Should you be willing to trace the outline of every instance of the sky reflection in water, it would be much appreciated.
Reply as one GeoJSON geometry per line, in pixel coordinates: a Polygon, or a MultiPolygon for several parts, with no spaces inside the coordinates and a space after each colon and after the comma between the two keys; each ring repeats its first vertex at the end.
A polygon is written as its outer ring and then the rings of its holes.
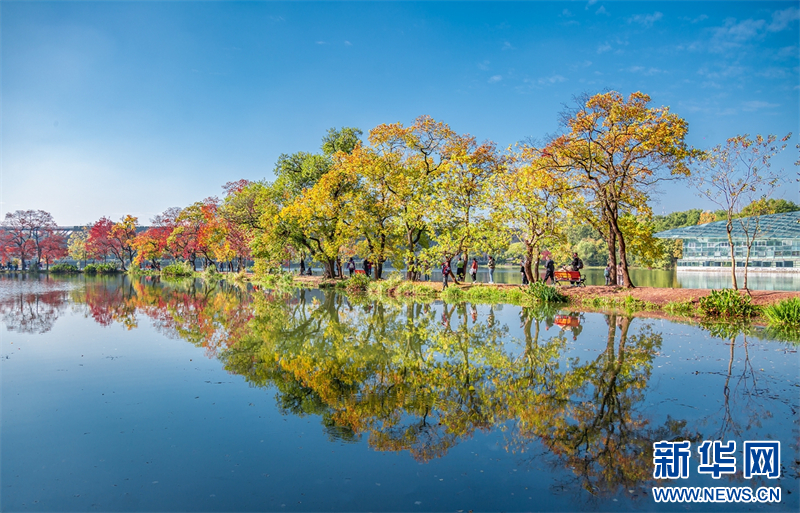
{"type": "MultiPolygon", "coordinates": [[[[316,290],[286,294],[193,279],[165,284],[154,278],[0,278],[0,318],[2,322],[2,510],[67,511],[90,509],[113,511],[509,510],[684,510],[683,505],[655,505],[652,498],[652,443],[659,440],[692,439],[693,463],[690,479],[669,484],[693,486],[782,486],[783,502],[769,510],[798,510],[798,395],[800,362],[794,344],[768,339],[761,332],[718,339],[702,328],[656,319],[505,305],[406,304],[355,299],[316,290]],[[783,476],[779,482],[734,476],[717,480],[696,473],[696,444],[708,440],[781,440],[783,476]]],[[[694,505],[695,510],[751,510],[756,504],[694,505]]]]}

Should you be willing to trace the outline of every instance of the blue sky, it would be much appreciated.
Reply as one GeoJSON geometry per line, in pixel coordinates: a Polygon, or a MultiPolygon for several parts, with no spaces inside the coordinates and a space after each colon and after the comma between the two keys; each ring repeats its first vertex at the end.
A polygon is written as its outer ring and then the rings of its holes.
{"type": "MultiPolygon", "coordinates": [[[[270,179],[278,154],[317,150],[327,127],[357,126],[365,132],[380,123],[409,122],[423,113],[448,123],[455,131],[494,141],[502,148],[530,136],[541,140],[558,129],[558,114],[576,95],[612,89],[625,94],[640,90],[689,121],[689,143],[704,150],[740,133],[794,133],[789,149],[773,162],[787,177],[777,196],[799,202],[796,166],[800,111],[800,2],[579,2],[447,3],[115,2],[1,2],[2,53],[2,213],[19,209],[45,209],[62,225],[90,223],[104,215],[116,219],[130,212],[144,224],[156,213],[221,193],[224,182],[240,179],[270,179]]],[[[682,185],[666,185],[654,206],[656,213],[711,206],[682,185]]]]}

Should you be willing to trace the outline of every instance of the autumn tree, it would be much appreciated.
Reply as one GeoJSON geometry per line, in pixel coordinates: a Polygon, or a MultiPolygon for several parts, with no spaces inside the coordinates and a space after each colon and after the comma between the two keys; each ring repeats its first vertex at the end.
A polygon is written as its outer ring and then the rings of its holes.
{"type": "Polygon", "coordinates": [[[24,211],[18,210],[13,213],[7,213],[2,225],[3,231],[3,242],[7,253],[12,256],[20,259],[21,263],[21,267],[24,271],[26,260],[30,258],[33,253],[33,245],[29,235],[29,217],[31,217],[28,213],[34,211],[24,211]]]}
{"type": "Polygon", "coordinates": [[[111,247],[116,243],[110,237],[110,233],[114,223],[108,218],[102,217],[91,226],[89,230],[86,245],[87,250],[89,255],[93,260],[97,260],[101,258],[105,261],[109,255],[113,255],[120,250],[111,247]]]}
{"type": "Polygon", "coordinates": [[[87,247],[87,243],[89,235],[89,227],[85,227],[82,229],[73,231],[69,236],[67,244],[68,256],[77,262],[84,261],[84,266],[89,254],[87,247]]]}
{"type": "Polygon", "coordinates": [[[108,235],[113,242],[111,247],[113,252],[116,248],[118,251],[115,255],[120,261],[122,266],[122,270],[126,271],[125,260],[132,264],[134,257],[134,250],[132,243],[136,235],[136,228],[138,224],[138,218],[130,215],[126,215],[118,222],[113,224],[108,235]]]}
{"type": "Polygon", "coordinates": [[[57,231],[51,231],[40,243],[40,257],[45,263],[47,271],[51,263],[63,258],[67,257],[69,253],[68,248],[66,235],[57,231]]]}
{"type": "Polygon", "coordinates": [[[564,115],[565,133],[555,138],[546,146],[543,153],[550,155],[550,167],[564,171],[584,192],[587,203],[596,205],[599,220],[608,227],[607,236],[610,247],[615,244],[617,251],[609,251],[609,259],[615,269],[618,252],[623,274],[624,286],[633,287],[628,270],[627,238],[620,224],[620,216],[627,212],[634,213],[646,207],[654,186],[660,181],[689,175],[688,160],[699,154],[684,142],[688,127],[687,122],[669,111],[668,107],[653,108],[648,106],[651,97],[639,92],[633,93],[626,100],[618,92],[609,92],[582,99],[575,110],[564,115]]]}
{"type": "Polygon", "coordinates": [[[215,251],[224,238],[224,228],[217,214],[219,200],[215,197],[210,197],[200,201],[196,202],[180,211],[175,220],[175,226],[168,238],[168,243],[175,254],[191,262],[192,267],[196,269],[196,262],[198,257],[203,257],[205,267],[210,264],[216,268],[215,259],[215,251]]]}
{"type": "Polygon", "coordinates": [[[478,144],[473,136],[466,135],[457,135],[449,139],[443,153],[449,165],[445,166],[435,181],[435,189],[436,207],[433,212],[431,221],[432,231],[431,237],[437,246],[437,252],[443,252],[449,255],[463,255],[468,263],[471,250],[487,248],[487,228],[489,200],[496,197],[494,186],[494,178],[501,174],[507,162],[498,152],[493,142],[488,141],[478,144]]]}
{"type": "Polygon", "coordinates": [[[352,176],[336,167],[322,176],[317,183],[280,212],[279,219],[285,223],[295,225],[304,235],[304,244],[314,259],[324,264],[325,276],[331,278],[341,273],[337,269],[337,261],[341,248],[349,238],[351,226],[346,216],[349,194],[354,186],[352,176]]]}
{"type": "Polygon", "coordinates": [[[42,210],[18,210],[12,213],[7,213],[1,227],[5,233],[6,244],[11,248],[14,255],[20,258],[23,270],[26,259],[36,257],[37,264],[42,261],[43,252],[47,246],[45,242],[54,232],[57,226],[51,214],[42,210]]]}
{"type": "MultiPolygon", "coordinates": [[[[252,241],[253,256],[265,262],[274,262],[295,253],[321,258],[322,263],[329,266],[333,241],[328,237],[333,233],[339,233],[338,229],[331,231],[327,229],[336,224],[331,217],[325,222],[324,218],[332,213],[330,209],[336,204],[344,206],[341,195],[344,191],[331,179],[325,181],[330,190],[319,187],[311,194],[310,190],[332,169],[334,154],[352,152],[358,143],[361,131],[356,128],[345,127],[341,129],[330,129],[323,139],[321,154],[301,152],[289,155],[283,154],[279,157],[275,170],[276,180],[272,183],[260,183],[257,187],[257,202],[262,212],[258,224],[259,231],[252,241]],[[320,227],[325,232],[312,234],[308,230],[320,227]],[[302,203],[309,200],[322,202],[314,205],[302,203]]],[[[336,219],[344,219],[344,212],[336,213],[336,219]]],[[[331,268],[326,268],[332,277],[336,272],[331,268]]],[[[341,243],[342,237],[337,234],[336,239],[341,243]]]]}
{"type": "Polygon", "coordinates": [[[417,253],[424,235],[431,234],[430,220],[437,207],[436,192],[436,184],[449,165],[448,146],[457,134],[446,124],[435,120],[428,116],[419,116],[411,126],[406,127],[399,123],[379,125],[370,131],[369,141],[376,154],[380,156],[386,166],[386,186],[398,211],[394,224],[402,237],[405,248],[403,258],[409,280],[414,274],[414,265],[417,253]]]}
{"type": "Polygon", "coordinates": [[[162,228],[154,227],[137,234],[131,243],[131,246],[135,252],[135,256],[131,264],[141,266],[145,261],[150,260],[153,269],[160,269],[160,261],[166,250],[169,232],[167,232],[162,228]]]}
{"type": "Polygon", "coordinates": [[[563,241],[567,222],[571,217],[571,212],[576,211],[580,205],[580,198],[565,174],[553,171],[549,166],[551,161],[536,148],[526,145],[519,148],[515,155],[514,164],[493,180],[494,191],[490,196],[491,212],[494,230],[505,237],[506,242],[515,237],[524,244],[526,261],[525,272],[531,283],[539,279],[538,267],[541,252],[544,247],[550,248],[563,241]]]}
{"type": "MultiPolygon", "coordinates": [[[[732,234],[735,224],[735,219],[746,204],[761,200],[766,200],[770,192],[776,187],[780,180],[780,175],[771,170],[771,159],[786,148],[786,141],[791,137],[791,132],[782,138],[772,135],[765,137],[757,135],[752,140],[748,134],[736,136],[727,140],[725,144],[718,145],[708,152],[706,157],[700,161],[693,182],[700,196],[705,198],[720,206],[723,210],[730,253],[732,287],[738,290],[736,271],[736,252],[732,234]]],[[[739,223],[741,228],[748,231],[748,240],[753,239],[758,230],[756,217],[739,223]]]]}
{"type": "Polygon", "coordinates": [[[110,255],[120,261],[122,270],[126,271],[126,260],[131,263],[134,258],[134,250],[132,243],[136,234],[137,218],[126,214],[119,222],[115,223],[108,218],[104,217],[95,222],[89,230],[86,246],[88,251],[92,258],[97,259],[101,257],[105,260],[110,255]]]}

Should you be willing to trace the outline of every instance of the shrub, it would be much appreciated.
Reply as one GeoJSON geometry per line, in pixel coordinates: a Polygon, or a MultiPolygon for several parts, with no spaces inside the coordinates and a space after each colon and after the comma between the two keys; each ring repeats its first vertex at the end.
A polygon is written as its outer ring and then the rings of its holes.
{"type": "Polygon", "coordinates": [[[796,297],[780,301],[776,304],[769,305],[763,309],[764,316],[766,317],[770,325],[791,328],[800,328],[800,298],[796,297]]]}
{"type": "Polygon", "coordinates": [[[408,281],[404,281],[395,289],[395,293],[402,296],[419,297],[431,297],[435,296],[437,291],[430,285],[425,283],[419,283],[408,281]]]}
{"type": "Polygon", "coordinates": [[[444,301],[450,303],[456,303],[465,301],[465,295],[464,291],[456,286],[450,286],[442,291],[441,298],[444,301]]]}
{"type": "Polygon", "coordinates": [[[76,273],[80,270],[73,264],[62,263],[51,266],[50,271],[52,273],[76,273]]]}
{"type": "Polygon", "coordinates": [[[88,274],[101,273],[112,273],[117,272],[116,264],[112,263],[105,263],[101,264],[89,264],[84,267],[83,272],[88,274]]]}
{"type": "Polygon", "coordinates": [[[750,296],[740,294],[739,291],[732,289],[725,289],[721,290],[712,290],[710,295],[699,298],[699,308],[703,315],[711,317],[749,317],[755,314],[757,310],[756,306],[752,304],[750,296]]]}
{"type": "Polygon", "coordinates": [[[657,306],[653,303],[642,300],[635,298],[631,295],[627,295],[625,298],[622,306],[629,311],[652,310],[657,309],[657,306]]]}
{"type": "Polygon", "coordinates": [[[696,309],[695,304],[690,300],[685,301],[672,301],[667,303],[664,307],[664,311],[673,315],[686,316],[691,316],[695,313],[696,309]]]}
{"type": "Polygon", "coordinates": [[[530,285],[527,292],[537,301],[549,303],[562,302],[567,302],[568,298],[561,293],[555,286],[548,285],[541,281],[537,281],[530,285]]]}
{"type": "Polygon", "coordinates": [[[399,287],[403,280],[402,276],[398,273],[392,273],[387,280],[370,281],[367,289],[370,294],[377,295],[390,295],[399,287]]]}
{"type": "Polygon", "coordinates": [[[218,271],[216,267],[212,265],[208,265],[205,269],[202,274],[203,274],[204,279],[211,280],[218,280],[222,278],[222,274],[218,271]]]}
{"type": "Polygon", "coordinates": [[[175,277],[181,277],[192,276],[194,273],[194,271],[189,263],[184,261],[185,262],[175,262],[164,267],[161,272],[162,276],[175,277]]]}
{"type": "Polygon", "coordinates": [[[503,289],[496,287],[482,286],[478,286],[473,286],[465,290],[466,299],[472,302],[484,302],[497,303],[507,301],[507,293],[503,289]]]}
{"type": "Polygon", "coordinates": [[[277,272],[270,274],[262,275],[256,279],[256,282],[263,287],[271,289],[286,290],[291,289],[295,287],[294,278],[292,274],[287,272],[277,272]]]}
{"type": "Polygon", "coordinates": [[[366,292],[369,286],[371,281],[369,277],[364,274],[356,274],[343,282],[345,289],[349,292],[366,292]]]}

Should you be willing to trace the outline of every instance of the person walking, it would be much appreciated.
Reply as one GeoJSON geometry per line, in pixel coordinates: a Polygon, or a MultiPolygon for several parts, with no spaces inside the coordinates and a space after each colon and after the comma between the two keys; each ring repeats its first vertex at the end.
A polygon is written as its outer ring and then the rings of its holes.
{"type": "Polygon", "coordinates": [[[554,262],[550,256],[548,256],[545,263],[545,268],[546,270],[543,282],[547,284],[548,277],[551,281],[551,284],[555,284],[554,274],[554,270],[555,266],[554,262]]]}
{"type": "Polygon", "coordinates": [[[301,258],[299,268],[299,273],[301,276],[305,274],[305,265],[304,258],[301,258]]]}
{"type": "Polygon", "coordinates": [[[605,284],[606,286],[610,285],[610,283],[611,263],[609,262],[605,268],[604,271],[605,284]]]}
{"type": "Polygon", "coordinates": [[[493,256],[489,256],[488,258],[487,267],[489,271],[489,279],[488,283],[493,284],[494,284],[494,282],[493,277],[496,265],[495,258],[494,260],[493,256]]]}
{"type": "Polygon", "coordinates": [[[356,265],[353,258],[352,256],[347,263],[347,268],[349,272],[350,277],[352,277],[356,268],[356,265]]]}
{"type": "Polygon", "coordinates": [[[470,268],[470,273],[472,278],[472,282],[475,283],[477,275],[478,267],[477,259],[475,258],[474,257],[470,268]]]}
{"type": "Polygon", "coordinates": [[[573,259],[571,264],[572,268],[571,270],[574,271],[580,271],[584,266],[584,265],[582,261],[578,256],[577,252],[573,252],[573,259]]]}
{"type": "Polygon", "coordinates": [[[445,260],[442,264],[442,268],[441,268],[443,279],[443,290],[447,288],[448,286],[448,279],[451,272],[450,266],[448,261],[445,258],[445,260]]]}
{"type": "Polygon", "coordinates": [[[525,267],[526,261],[524,258],[521,263],[521,267],[520,270],[522,278],[522,285],[527,285],[529,284],[529,280],[528,280],[525,267]]]}
{"type": "MultiPolygon", "coordinates": [[[[571,265],[571,270],[579,272],[584,266],[583,262],[578,256],[577,252],[573,252],[573,259],[571,265]]],[[[570,281],[570,285],[577,285],[581,282],[577,281],[570,281]]]]}
{"type": "Polygon", "coordinates": [[[622,264],[620,263],[621,264],[617,264],[617,285],[621,287],[624,283],[623,275],[622,270],[622,264]]]}
{"type": "Polygon", "coordinates": [[[456,277],[457,275],[457,280],[464,281],[465,275],[466,262],[464,260],[463,255],[460,255],[457,264],[457,270],[456,277]]]}

